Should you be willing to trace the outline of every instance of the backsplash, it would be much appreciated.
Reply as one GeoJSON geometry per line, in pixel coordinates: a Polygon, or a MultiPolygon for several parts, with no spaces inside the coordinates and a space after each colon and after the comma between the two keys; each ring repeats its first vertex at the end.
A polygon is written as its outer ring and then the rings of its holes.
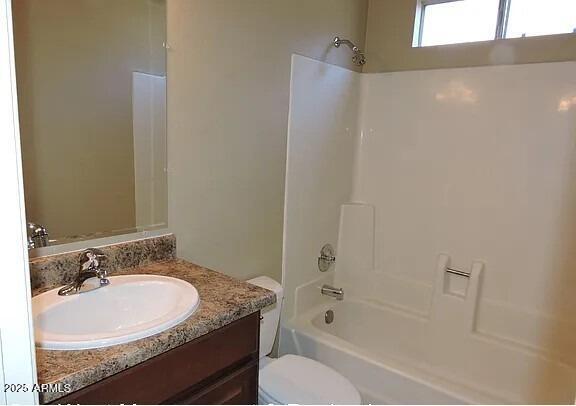
{"type": "MultiPolygon", "coordinates": [[[[171,260],[176,258],[176,237],[172,234],[161,236],[98,247],[107,255],[106,269],[111,277],[116,270],[130,268],[157,262],[171,260]]],[[[30,264],[31,289],[36,292],[51,289],[68,283],[74,279],[78,272],[79,264],[79,255],[82,250],[67,253],[31,259],[30,264]]]]}

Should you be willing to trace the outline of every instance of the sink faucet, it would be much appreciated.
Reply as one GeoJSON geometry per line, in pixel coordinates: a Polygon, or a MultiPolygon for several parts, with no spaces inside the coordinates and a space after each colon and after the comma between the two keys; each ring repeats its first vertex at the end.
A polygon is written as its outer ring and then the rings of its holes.
{"type": "Polygon", "coordinates": [[[29,250],[40,247],[45,247],[49,245],[49,235],[45,227],[39,224],[28,222],[26,227],[27,231],[27,245],[29,250]]]}
{"type": "Polygon", "coordinates": [[[105,261],[106,256],[102,251],[94,248],[89,248],[82,252],[80,256],[80,266],[78,274],[75,280],[71,283],[64,286],[58,291],[58,295],[65,296],[86,292],[109,285],[110,281],[107,278],[107,271],[99,267],[105,261]],[[97,283],[84,283],[92,278],[97,278],[97,283]]]}
{"type": "Polygon", "coordinates": [[[344,296],[344,292],[342,288],[336,288],[326,284],[324,284],[321,289],[321,294],[336,298],[338,300],[343,300],[344,296]]]}

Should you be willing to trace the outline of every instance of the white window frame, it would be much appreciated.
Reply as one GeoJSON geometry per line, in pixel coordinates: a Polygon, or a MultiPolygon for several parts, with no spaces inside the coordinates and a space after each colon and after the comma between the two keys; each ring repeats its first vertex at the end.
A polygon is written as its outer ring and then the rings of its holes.
{"type": "Polygon", "coordinates": [[[24,199],[23,188],[15,72],[12,20],[11,0],[0,0],[0,189],[2,196],[0,203],[0,219],[2,226],[0,237],[1,257],[2,261],[0,272],[2,279],[0,286],[0,383],[26,385],[18,391],[4,391],[4,384],[0,389],[0,404],[38,404],[38,394],[33,391],[33,385],[37,382],[33,333],[31,313],[31,299],[28,257],[26,243],[24,199]]]}
{"type": "MultiPolygon", "coordinates": [[[[425,20],[425,10],[427,6],[445,3],[452,3],[464,0],[417,0],[416,17],[414,27],[413,47],[422,47],[422,37],[425,20]]],[[[497,15],[497,20],[495,36],[492,40],[505,39],[506,27],[507,29],[511,0],[499,0],[499,5],[497,15]]]]}

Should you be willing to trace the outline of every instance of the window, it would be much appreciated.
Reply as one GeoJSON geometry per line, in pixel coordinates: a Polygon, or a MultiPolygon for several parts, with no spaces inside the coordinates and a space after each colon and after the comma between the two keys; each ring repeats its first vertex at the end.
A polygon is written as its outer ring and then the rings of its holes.
{"type": "Polygon", "coordinates": [[[529,36],[533,36],[574,32],[576,28],[576,0],[510,0],[507,26],[505,38],[509,38],[529,36]]]}
{"type": "Polygon", "coordinates": [[[576,0],[420,0],[420,5],[416,23],[415,41],[414,46],[428,46],[490,40],[576,32],[576,0]]]}
{"type": "Polygon", "coordinates": [[[481,41],[494,39],[494,35],[496,31],[497,20],[495,17],[498,11],[499,0],[459,0],[450,2],[432,3],[424,6],[422,11],[423,17],[421,31],[420,46],[440,45],[463,42],[481,41]]]}

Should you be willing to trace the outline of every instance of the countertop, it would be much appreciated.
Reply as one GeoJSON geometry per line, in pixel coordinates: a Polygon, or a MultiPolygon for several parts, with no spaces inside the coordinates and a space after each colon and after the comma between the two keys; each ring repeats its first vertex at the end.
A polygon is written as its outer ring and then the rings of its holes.
{"type": "MultiPolygon", "coordinates": [[[[36,359],[39,384],[51,384],[70,385],[71,392],[78,390],[188,342],[270,305],[276,302],[274,292],[254,286],[225,275],[182,260],[170,260],[115,272],[114,275],[138,274],[151,274],[175,277],[189,282],[195,286],[200,296],[200,306],[194,314],[183,322],[170,329],[158,334],[132,342],[100,349],[70,351],[36,350],[36,359]]],[[[40,402],[47,403],[66,395],[68,393],[58,393],[46,392],[40,394],[40,402]]]]}

